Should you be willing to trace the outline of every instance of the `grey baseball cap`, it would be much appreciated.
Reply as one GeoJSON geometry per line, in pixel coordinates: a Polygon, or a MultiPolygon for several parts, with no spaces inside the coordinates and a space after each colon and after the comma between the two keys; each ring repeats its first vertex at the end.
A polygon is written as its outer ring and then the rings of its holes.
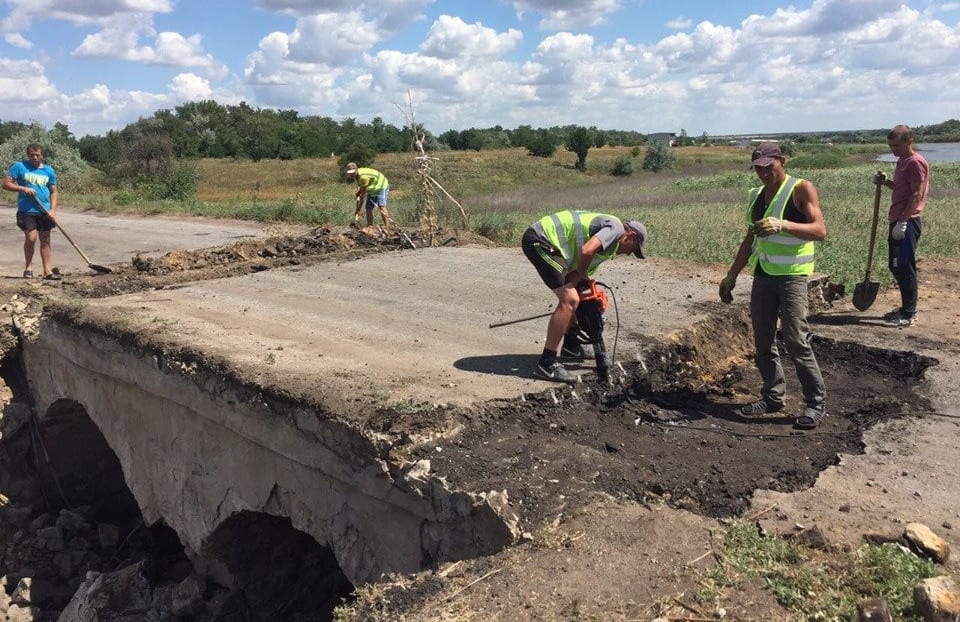
{"type": "Polygon", "coordinates": [[[637,221],[629,221],[625,223],[625,227],[634,231],[639,239],[639,244],[633,254],[638,258],[644,259],[643,247],[647,237],[647,230],[644,224],[637,221]]]}

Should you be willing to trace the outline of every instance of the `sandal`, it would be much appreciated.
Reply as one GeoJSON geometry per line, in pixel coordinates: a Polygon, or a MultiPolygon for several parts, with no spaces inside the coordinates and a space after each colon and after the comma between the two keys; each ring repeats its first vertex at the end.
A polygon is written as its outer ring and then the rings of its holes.
{"type": "Polygon", "coordinates": [[[782,404],[772,405],[768,404],[763,398],[754,402],[747,404],[740,408],[740,414],[747,416],[757,416],[770,413],[774,413],[782,410],[783,406],[782,404]]]}
{"type": "Polygon", "coordinates": [[[817,410],[808,407],[804,409],[798,417],[795,423],[795,427],[799,429],[808,430],[815,429],[826,415],[825,410],[817,410]]]}
{"type": "Polygon", "coordinates": [[[34,276],[33,272],[32,271],[28,269],[29,270],[24,270],[23,274],[23,278],[33,278],[34,276]]]}
{"type": "Polygon", "coordinates": [[[53,273],[43,275],[42,280],[49,281],[57,281],[61,280],[61,276],[57,274],[53,273]]]}

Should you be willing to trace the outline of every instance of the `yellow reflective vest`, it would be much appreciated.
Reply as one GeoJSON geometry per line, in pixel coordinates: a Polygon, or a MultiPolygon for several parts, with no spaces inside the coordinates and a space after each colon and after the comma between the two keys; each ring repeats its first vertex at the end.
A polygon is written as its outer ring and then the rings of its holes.
{"type": "MultiPolygon", "coordinates": [[[[750,257],[751,270],[754,271],[758,262],[765,273],[774,276],[790,276],[809,275],[813,273],[815,262],[815,246],[813,241],[804,240],[785,232],[781,232],[765,237],[755,236],[750,257]]],[[[772,217],[783,219],[785,208],[792,195],[795,188],[803,179],[791,177],[788,174],[768,205],[763,217],[772,217]]],[[[751,189],[746,217],[748,227],[753,225],[753,209],[763,190],[763,186],[751,189]]]]}
{"type": "Polygon", "coordinates": [[[388,181],[385,175],[375,169],[363,167],[358,169],[357,174],[357,182],[360,188],[369,194],[375,194],[384,188],[388,186],[388,181]]]}
{"type": "MultiPolygon", "coordinates": [[[[606,214],[576,210],[568,210],[545,216],[537,222],[539,226],[548,241],[561,252],[565,265],[558,265],[548,256],[543,256],[546,260],[564,274],[575,272],[580,266],[581,250],[584,244],[591,236],[589,231],[591,223],[596,217],[620,220],[606,214]]],[[[619,241],[605,250],[602,249],[595,254],[587,271],[587,275],[592,275],[601,263],[616,255],[619,245],[619,241]]]]}

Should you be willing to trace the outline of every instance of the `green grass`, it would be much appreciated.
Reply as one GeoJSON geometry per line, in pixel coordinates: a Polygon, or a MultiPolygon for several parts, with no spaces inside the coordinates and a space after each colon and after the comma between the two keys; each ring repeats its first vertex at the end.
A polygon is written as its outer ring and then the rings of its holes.
{"type": "Polygon", "coordinates": [[[923,579],[943,574],[931,561],[924,560],[893,544],[872,545],[865,544],[853,551],[842,549],[813,549],[780,537],[763,537],[753,522],[745,521],[733,526],[725,537],[718,565],[706,572],[701,582],[703,598],[721,604],[724,595],[744,584],[748,580],[757,580],[774,595],[779,603],[799,620],[856,620],[856,604],[865,597],[880,596],[886,600],[895,619],[907,621],[920,619],[913,610],[913,587],[923,579]]]}
{"type": "MultiPolygon", "coordinates": [[[[760,183],[749,168],[749,150],[735,147],[687,147],[676,149],[677,163],[675,169],[654,174],[635,166],[632,177],[613,177],[608,172],[617,158],[633,157],[629,147],[606,147],[588,152],[586,173],[574,170],[575,155],[560,149],[552,159],[529,156],[521,149],[463,152],[442,151],[432,154],[431,175],[467,209],[472,229],[501,245],[517,246],[524,229],[541,216],[563,209],[588,209],[644,221],[650,232],[648,247],[650,256],[729,264],[744,233],[744,213],[748,189],[760,183]]],[[[201,182],[195,199],[183,202],[151,202],[117,206],[109,191],[64,197],[64,203],[101,211],[184,215],[309,224],[349,224],[354,208],[353,187],[341,180],[335,159],[250,162],[206,159],[197,163],[201,182]]],[[[810,179],[818,188],[828,231],[827,239],[818,245],[817,271],[828,273],[833,281],[851,286],[864,280],[874,193],[871,177],[877,169],[893,174],[893,164],[870,161],[875,154],[886,152],[886,145],[801,146],[787,163],[789,173],[810,179]]],[[[960,202],[960,164],[931,164],[932,182],[920,248],[920,257],[960,257],[960,229],[953,226],[952,215],[960,202]]],[[[414,159],[408,153],[380,155],[374,164],[391,178],[390,213],[401,226],[419,225],[414,159]]],[[[872,275],[886,285],[892,281],[886,266],[886,213],[891,193],[883,191],[872,275]]],[[[437,191],[437,215],[441,225],[462,226],[459,208],[437,191]]],[[[642,161],[644,149],[633,159],[642,161]]]]}

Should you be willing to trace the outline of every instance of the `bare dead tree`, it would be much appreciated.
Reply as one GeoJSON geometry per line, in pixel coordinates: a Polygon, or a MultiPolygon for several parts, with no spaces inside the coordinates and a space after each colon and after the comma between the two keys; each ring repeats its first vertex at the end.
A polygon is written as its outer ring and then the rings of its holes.
{"type": "Polygon", "coordinates": [[[469,228],[469,217],[460,203],[431,176],[431,162],[434,158],[427,153],[425,133],[423,127],[416,122],[414,106],[411,93],[407,91],[407,104],[405,108],[397,105],[405,119],[412,135],[412,148],[417,168],[418,192],[417,204],[420,222],[420,232],[423,238],[427,240],[430,246],[434,246],[434,240],[439,231],[439,221],[437,215],[437,207],[439,202],[438,189],[459,208],[464,226],[469,228]]]}

